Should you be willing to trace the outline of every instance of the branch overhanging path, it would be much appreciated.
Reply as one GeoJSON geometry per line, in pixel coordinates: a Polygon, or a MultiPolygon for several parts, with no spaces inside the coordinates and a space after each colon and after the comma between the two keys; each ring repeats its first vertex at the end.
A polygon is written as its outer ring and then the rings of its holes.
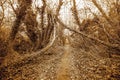
{"type": "Polygon", "coordinates": [[[108,43],[96,38],[86,34],[80,31],[77,31],[72,29],[63,23],[58,17],[57,15],[56,18],[56,19],[59,24],[63,26],[62,27],[69,29],[69,30],[79,34],[93,40],[98,42],[108,47],[110,47],[120,49],[120,48],[119,44],[114,44],[108,43]]]}

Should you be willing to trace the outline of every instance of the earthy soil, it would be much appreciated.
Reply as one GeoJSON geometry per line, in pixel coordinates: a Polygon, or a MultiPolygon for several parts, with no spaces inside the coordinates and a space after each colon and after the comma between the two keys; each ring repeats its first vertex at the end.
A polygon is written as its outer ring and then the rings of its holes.
{"type": "Polygon", "coordinates": [[[99,49],[100,48],[96,47],[96,50],[94,50],[96,45],[95,46],[91,46],[89,50],[78,48],[80,47],[75,47],[72,45],[67,41],[66,41],[64,46],[54,46],[49,49],[46,53],[42,54],[36,58],[27,62],[22,64],[6,67],[0,69],[0,80],[120,80],[120,57],[118,56],[113,56],[112,58],[106,57],[100,55],[105,53],[98,54],[99,49]]]}

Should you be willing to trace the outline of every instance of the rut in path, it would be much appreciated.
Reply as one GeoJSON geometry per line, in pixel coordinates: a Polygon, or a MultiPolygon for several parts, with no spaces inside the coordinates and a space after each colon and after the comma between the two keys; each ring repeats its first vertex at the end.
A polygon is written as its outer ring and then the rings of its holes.
{"type": "Polygon", "coordinates": [[[57,74],[57,80],[70,80],[70,75],[69,77],[70,73],[69,75],[70,70],[70,66],[71,58],[70,60],[71,56],[70,54],[71,54],[69,41],[66,39],[64,49],[64,53],[62,57],[61,62],[59,65],[59,68],[57,74]]]}

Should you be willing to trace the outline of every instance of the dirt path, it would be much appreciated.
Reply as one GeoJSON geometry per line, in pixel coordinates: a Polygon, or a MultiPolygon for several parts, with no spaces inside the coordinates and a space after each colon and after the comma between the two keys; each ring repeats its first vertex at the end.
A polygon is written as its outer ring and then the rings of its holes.
{"type": "Polygon", "coordinates": [[[70,60],[71,56],[70,53],[71,55],[70,49],[70,45],[68,44],[66,45],[65,46],[64,55],[62,57],[60,65],[59,63],[59,68],[57,74],[57,80],[70,80],[69,74],[70,70],[70,68],[69,70],[70,66],[71,58],[70,60]]]}
{"type": "MultiPolygon", "coordinates": [[[[111,62],[109,58],[105,58],[100,56],[98,52],[98,51],[95,50],[95,46],[91,46],[91,48],[90,49],[86,51],[86,50],[75,47],[70,45],[68,40],[65,44],[64,46],[56,46],[52,47],[49,51],[40,56],[39,57],[29,61],[27,63],[14,66],[2,69],[1,71],[0,69],[0,80],[118,80],[120,79],[119,73],[120,69],[120,67],[116,67],[116,61],[113,65],[114,58],[111,64],[111,62]],[[111,79],[111,74],[113,78],[114,79],[111,79]],[[111,67],[112,65],[113,67],[113,68],[111,67]],[[117,79],[116,77],[117,75],[117,79]],[[116,71],[113,71],[114,70],[116,71]]],[[[117,63],[119,63],[120,62],[119,58],[117,63]]],[[[99,51],[99,48],[98,49],[99,51]]]]}

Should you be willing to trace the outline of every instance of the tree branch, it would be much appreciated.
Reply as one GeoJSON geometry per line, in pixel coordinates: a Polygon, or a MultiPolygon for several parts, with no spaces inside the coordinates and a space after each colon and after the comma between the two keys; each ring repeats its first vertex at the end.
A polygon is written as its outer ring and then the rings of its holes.
{"type": "Polygon", "coordinates": [[[98,5],[99,4],[95,1],[97,0],[92,0],[93,3],[98,9],[102,14],[104,18],[105,18],[112,28],[113,27],[114,27],[111,20],[110,20],[104,11],[101,7],[102,6],[98,5]]]}
{"type": "Polygon", "coordinates": [[[73,5],[72,12],[77,24],[79,26],[80,30],[82,30],[81,23],[80,25],[80,20],[78,14],[79,16],[76,4],[76,2],[77,1],[73,0],[73,5]]]}
{"type": "Polygon", "coordinates": [[[59,16],[59,12],[61,8],[62,4],[63,6],[63,1],[62,3],[63,0],[59,0],[59,4],[56,10],[56,15],[59,16]]]}
{"type": "Polygon", "coordinates": [[[43,53],[45,52],[52,46],[56,39],[57,38],[56,33],[56,25],[54,28],[53,35],[51,36],[53,36],[47,46],[42,49],[35,52],[33,52],[29,55],[24,55],[26,56],[22,57],[22,59],[17,60],[7,65],[4,65],[0,67],[0,73],[4,68],[15,67],[13,66],[23,65],[27,63],[32,60],[33,60],[38,57],[43,53]]]}
{"type": "Polygon", "coordinates": [[[18,14],[14,7],[12,2],[11,1],[11,0],[8,1],[10,2],[8,2],[12,8],[15,14],[17,15],[18,14]]]}
{"type": "Polygon", "coordinates": [[[117,44],[111,44],[98,39],[98,38],[93,37],[84,33],[83,32],[74,30],[68,27],[56,16],[56,18],[57,22],[65,28],[69,29],[69,30],[81,35],[93,40],[98,42],[106,46],[114,48],[120,49],[120,46],[117,44]]]}

